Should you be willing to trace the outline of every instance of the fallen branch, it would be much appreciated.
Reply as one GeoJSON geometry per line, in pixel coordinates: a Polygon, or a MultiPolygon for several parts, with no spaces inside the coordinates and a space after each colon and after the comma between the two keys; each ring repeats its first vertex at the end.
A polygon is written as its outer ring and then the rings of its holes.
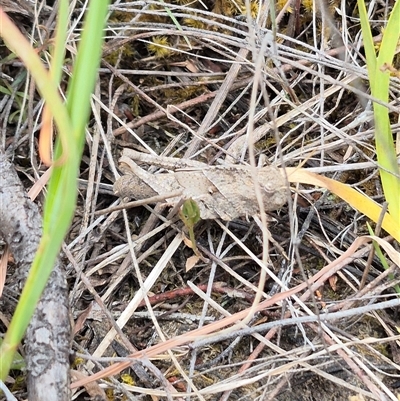
{"type": "MultiPolygon", "coordinates": [[[[67,285],[62,267],[57,261],[37,308],[28,328],[25,341],[26,359],[28,374],[28,397],[30,401],[46,400],[51,401],[70,401],[69,374],[70,326],[68,308],[68,298],[67,285]]],[[[12,164],[8,162],[5,155],[0,152],[0,236],[8,243],[18,267],[18,278],[22,285],[27,277],[41,237],[42,232],[41,228],[42,222],[38,208],[27,195],[12,164]]]]}

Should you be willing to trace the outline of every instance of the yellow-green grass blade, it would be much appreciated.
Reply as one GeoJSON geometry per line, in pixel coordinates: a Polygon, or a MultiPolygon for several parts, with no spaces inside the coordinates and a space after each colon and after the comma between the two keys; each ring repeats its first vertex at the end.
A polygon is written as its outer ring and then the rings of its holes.
{"type": "MultiPolygon", "coordinates": [[[[364,48],[366,59],[367,67],[368,71],[375,71],[376,65],[376,59],[374,43],[370,26],[367,12],[364,0],[357,0],[360,17],[360,21],[361,25],[364,48]]],[[[374,90],[374,83],[373,80],[370,84],[372,93],[374,90]]]]}
{"type": "MultiPolygon", "coordinates": [[[[400,220],[400,170],[398,165],[393,137],[390,127],[390,123],[388,110],[380,105],[374,103],[375,127],[375,135],[378,164],[384,168],[380,170],[382,183],[390,214],[398,221],[400,220]]],[[[375,78],[376,82],[373,95],[384,102],[389,102],[389,94],[390,74],[389,70],[385,70],[385,66],[391,66],[398,45],[400,33],[400,1],[395,3],[384,31],[375,70],[375,78]]]]}
{"type": "MultiPolygon", "coordinates": [[[[376,57],[373,40],[364,1],[358,0],[361,24],[369,78],[371,90],[371,94],[378,99],[387,103],[389,99],[389,95],[390,73],[386,66],[391,66],[399,40],[400,32],[400,2],[395,2],[394,6],[383,34],[378,57],[376,57]]],[[[400,221],[400,170],[398,165],[392,133],[390,127],[390,123],[388,109],[374,102],[375,137],[377,157],[380,168],[380,174],[386,200],[389,204],[388,208],[389,212],[396,221],[400,221]]]]}

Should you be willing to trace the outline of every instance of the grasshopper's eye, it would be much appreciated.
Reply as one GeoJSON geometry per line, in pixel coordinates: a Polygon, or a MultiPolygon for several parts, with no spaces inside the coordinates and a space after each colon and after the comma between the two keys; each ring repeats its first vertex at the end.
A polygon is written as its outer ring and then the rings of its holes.
{"type": "Polygon", "coordinates": [[[267,183],[263,185],[263,188],[268,195],[272,195],[276,190],[276,187],[275,189],[272,183],[267,183]]]}

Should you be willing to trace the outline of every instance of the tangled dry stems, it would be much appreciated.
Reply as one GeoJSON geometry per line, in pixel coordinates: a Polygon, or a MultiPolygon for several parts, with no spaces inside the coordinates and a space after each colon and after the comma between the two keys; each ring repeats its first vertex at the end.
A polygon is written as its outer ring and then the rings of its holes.
{"type": "MultiPolygon", "coordinates": [[[[64,247],[71,286],[71,307],[76,319],[88,305],[87,294],[98,302],[85,316],[75,337],[75,348],[89,360],[80,367],[87,372],[110,361],[110,343],[120,357],[188,332],[187,345],[175,348],[151,361],[142,361],[148,373],[140,375],[140,367],[134,366],[138,384],[119,378],[107,384],[117,398],[121,393],[130,399],[143,399],[144,395],[162,399],[183,398],[190,393],[195,400],[217,400],[313,399],[312,391],[320,392],[320,399],[341,399],[358,393],[368,399],[397,399],[393,384],[398,376],[397,353],[398,341],[391,309],[373,311],[374,301],[397,299],[391,288],[396,283],[374,258],[365,288],[359,287],[369,250],[366,244],[351,257],[355,260],[326,283],[320,300],[317,293],[286,299],[230,329],[230,336],[198,348],[190,331],[250,307],[258,293],[264,300],[313,276],[325,264],[332,263],[350,247],[356,237],[365,233],[365,218],[328,194],[309,187],[292,188],[292,203],[267,221],[203,222],[195,230],[200,249],[212,261],[186,273],[183,265],[192,252],[182,244],[182,225],[177,216],[160,207],[140,209],[95,216],[93,212],[120,201],[111,197],[111,185],[118,173],[116,162],[120,147],[128,146],[163,154],[197,158],[212,164],[222,160],[247,162],[250,156],[262,154],[267,162],[280,166],[303,166],[345,182],[382,202],[374,154],[373,120],[360,32],[350,10],[354,3],[321,12],[315,7],[300,23],[304,32],[297,38],[283,34],[292,17],[289,13],[279,15],[277,39],[274,43],[266,7],[260,3],[257,20],[217,13],[215,2],[206,11],[196,4],[143,2],[113,3],[99,82],[93,100],[93,119],[89,127],[80,183],[82,194],[73,227],[64,247]],[[364,313],[327,322],[322,318],[325,310],[349,311],[363,305],[364,313]],[[242,328],[261,326],[266,320],[275,326],[252,334],[242,328]],[[164,292],[168,294],[161,305],[151,303],[152,295],[164,292]],[[168,17],[167,6],[184,27],[181,32],[168,17]],[[169,40],[161,43],[165,51],[160,55],[153,44],[163,36],[169,40]],[[85,340],[92,329],[100,342],[85,340]],[[300,316],[314,316],[313,322],[301,323],[300,316]],[[293,318],[293,326],[281,325],[283,319],[293,318]],[[146,378],[159,381],[152,389],[146,378]],[[146,305],[145,314],[136,310],[146,305]],[[334,395],[328,383],[334,383],[334,395]]],[[[21,111],[14,139],[15,154],[32,161],[27,173],[34,179],[40,175],[33,141],[41,105],[30,97],[33,86],[27,82],[21,105],[27,109],[26,118],[21,111]]],[[[73,56],[80,25],[72,19],[68,52],[73,56]]],[[[400,81],[392,79],[390,110],[396,112],[400,81]]],[[[14,97],[4,97],[2,121],[9,121],[14,97]]],[[[10,128],[3,125],[3,142],[11,139],[10,128]]],[[[375,5],[375,20],[381,21],[384,13],[375,5]]],[[[10,66],[17,77],[22,72],[16,62],[10,66]]],[[[40,40],[38,25],[33,27],[32,36],[40,40]]],[[[393,117],[393,133],[398,136],[399,126],[393,117]]]]}

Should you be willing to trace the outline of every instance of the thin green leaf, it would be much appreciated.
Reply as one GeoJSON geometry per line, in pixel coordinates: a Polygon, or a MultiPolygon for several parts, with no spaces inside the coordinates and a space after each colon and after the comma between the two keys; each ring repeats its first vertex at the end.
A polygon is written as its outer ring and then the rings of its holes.
{"type": "MultiPolygon", "coordinates": [[[[23,60],[34,78],[54,117],[59,129],[59,135],[63,137],[63,141],[68,147],[65,164],[54,166],[52,175],[49,183],[48,192],[44,208],[43,233],[30,273],[21,295],[20,300],[1,348],[2,362],[0,366],[0,379],[4,380],[7,375],[12,362],[14,352],[23,336],[36,305],[50,275],[65,235],[70,225],[75,208],[77,193],[77,178],[85,134],[85,126],[88,120],[90,109],[90,99],[97,73],[103,38],[102,33],[109,1],[98,2],[95,0],[90,2],[83,29],[82,39],[79,46],[76,64],[69,88],[67,101],[68,109],[61,102],[54,82],[48,78],[47,72],[43,73],[44,68],[36,54],[21,34],[17,39],[9,36],[18,31],[11,22],[0,27],[0,33],[7,37],[12,48],[23,60]],[[4,34],[4,29],[12,29],[4,34]],[[61,115],[65,120],[60,121],[61,115]]],[[[56,157],[62,153],[61,140],[57,140],[56,157]]],[[[0,18],[2,12],[0,8],[0,18]]]]}
{"type": "MultiPolygon", "coordinates": [[[[160,0],[164,5],[164,7],[168,15],[171,19],[179,31],[183,32],[182,26],[180,24],[171,11],[165,4],[164,0],[160,0]]],[[[189,40],[188,40],[187,36],[184,36],[184,38],[190,50],[192,47],[189,40]]]]}
{"type": "MultiPolygon", "coordinates": [[[[378,57],[376,57],[371,31],[364,1],[358,0],[358,4],[368,71],[371,90],[372,95],[383,102],[388,102],[389,94],[390,74],[386,67],[392,65],[400,34],[400,6],[399,1],[395,3],[387,24],[383,34],[378,57]]],[[[374,102],[375,137],[377,157],[380,168],[380,174],[386,199],[389,204],[389,212],[396,221],[400,221],[400,170],[398,165],[392,133],[390,127],[389,113],[387,108],[374,102]]]]}

